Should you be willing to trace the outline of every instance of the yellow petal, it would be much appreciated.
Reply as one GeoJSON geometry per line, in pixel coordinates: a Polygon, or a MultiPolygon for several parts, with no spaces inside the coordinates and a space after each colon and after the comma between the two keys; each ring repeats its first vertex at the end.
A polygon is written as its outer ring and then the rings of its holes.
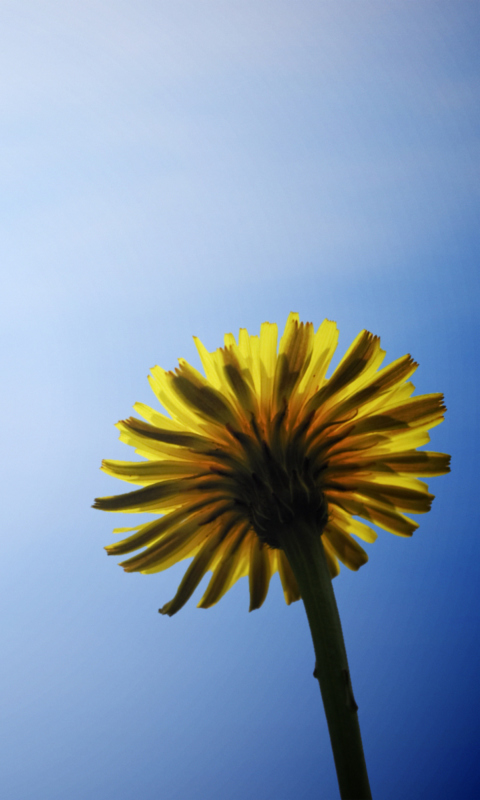
{"type": "Polygon", "coordinates": [[[277,549],[276,554],[278,570],[284,594],[285,601],[288,605],[300,599],[300,593],[297,582],[287,559],[283,551],[277,549]]]}
{"type": "MultiPolygon", "coordinates": [[[[341,490],[360,497],[363,502],[366,498],[373,499],[377,504],[390,505],[399,509],[416,513],[425,513],[430,510],[431,503],[434,498],[426,489],[419,490],[407,486],[356,479],[343,479],[335,483],[341,490]]],[[[333,486],[332,481],[327,487],[333,486]]]]}
{"type": "Polygon", "coordinates": [[[325,319],[319,327],[314,337],[312,349],[312,356],[298,387],[298,393],[308,397],[321,388],[324,382],[326,374],[338,342],[338,330],[335,322],[325,319]]]}
{"type": "Polygon", "coordinates": [[[313,336],[313,327],[311,323],[304,324],[299,322],[298,314],[290,314],[282,337],[280,342],[275,374],[274,389],[276,408],[280,410],[288,401],[296,386],[306,370],[312,356],[313,336]]]}
{"type": "Polygon", "coordinates": [[[225,335],[225,347],[218,350],[224,366],[232,364],[238,369],[254,394],[256,390],[251,368],[252,368],[252,357],[250,345],[250,338],[247,333],[243,331],[245,335],[241,337],[244,342],[244,347],[237,346],[234,336],[230,334],[225,335]],[[248,359],[245,355],[245,343],[247,343],[248,359]]]}
{"type": "Polygon", "coordinates": [[[377,533],[373,529],[361,522],[352,518],[351,515],[346,512],[338,506],[332,505],[329,510],[334,520],[343,530],[360,538],[364,541],[371,543],[375,542],[378,537],[377,533]]]}
{"type": "Polygon", "coordinates": [[[164,536],[158,541],[139,554],[128,559],[120,564],[127,573],[136,571],[146,573],[158,572],[164,570],[185,558],[193,556],[205,540],[207,532],[196,518],[189,518],[183,522],[179,523],[174,530],[164,536]]]}
{"type": "Polygon", "coordinates": [[[112,460],[103,460],[101,468],[104,472],[112,476],[128,482],[144,485],[155,483],[173,476],[180,476],[184,477],[202,474],[205,474],[205,465],[201,462],[188,462],[165,460],[157,461],[127,462],[112,460]]]}
{"type": "Polygon", "coordinates": [[[277,354],[277,345],[278,329],[276,324],[266,322],[261,325],[259,345],[260,380],[261,385],[260,394],[262,401],[261,405],[267,416],[271,408],[273,388],[277,354]]]}
{"type": "Polygon", "coordinates": [[[388,508],[381,504],[376,503],[372,499],[364,501],[357,497],[354,498],[343,493],[339,493],[329,490],[327,494],[329,503],[334,503],[342,508],[354,516],[359,516],[386,530],[399,536],[408,537],[418,528],[418,524],[398,511],[393,508],[388,508]]]}
{"type": "Polygon", "coordinates": [[[170,501],[177,505],[184,505],[189,499],[198,501],[199,496],[212,499],[232,499],[225,484],[225,479],[212,474],[205,477],[191,478],[181,478],[163,481],[131,492],[115,496],[97,498],[93,507],[112,512],[127,511],[134,513],[153,511],[162,511],[166,507],[171,507],[170,501]]]}
{"type": "Polygon", "coordinates": [[[322,536],[322,542],[324,549],[324,551],[331,578],[335,578],[340,572],[340,566],[338,560],[334,551],[331,545],[326,537],[322,536]]]}
{"type": "Polygon", "coordinates": [[[331,377],[323,387],[313,395],[307,406],[307,410],[316,409],[323,418],[330,405],[351,394],[363,385],[378,368],[385,355],[384,351],[380,349],[379,338],[364,330],[357,336],[331,377]]]}
{"type": "Polygon", "coordinates": [[[173,599],[167,603],[160,609],[160,613],[172,616],[179,611],[191,596],[208,570],[218,547],[226,534],[224,524],[208,537],[202,547],[197,553],[188,568],[173,599]]]}
{"type": "Polygon", "coordinates": [[[185,426],[169,417],[156,411],[143,403],[138,402],[133,405],[134,410],[150,424],[161,429],[176,432],[185,433],[185,426]]]}
{"type": "Polygon", "coordinates": [[[113,533],[121,533],[133,530],[137,532],[124,540],[105,547],[108,555],[123,555],[138,549],[141,547],[152,544],[188,517],[190,509],[186,510],[184,507],[151,522],[131,528],[120,529],[115,529],[113,533]]]}
{"type": "Polygon", "coordinates": [[[222,559],[215,569],[206,590],[197,607],[202,608],[208,608],[218,602],[221,598],[248,569],[248,558],[244,558],[243,546],[246,535],[250,527],[250,523],[246,523],[237,530],[230,534],[230,539],[229,546],[222,555],[222,559]]]}
{"type": "Polygon", "coordinates": [[[178,479],[165,481],[161,483],[152,485],[138,490],[115,496],[96,498],[93,507],[108,511],[116,512],[128,510],[132,512],[141,512],[150,510],[156,507],[159,502],[165,499],[168,499],[175,495],[182,495],[188,490],[192,488],[192,484],[191,479],[178,479]]]}
{"type": "Polygon", "coordinates": [[[442,453],[423,451],[409,451],[393,455],[389,455],[384,457],[383,463],[397,472],[401,474],[407,474],[412,473],[420,476],[431,477],[446,474],[450,471],[450,456],[442,453]]]}
{"type": "Polygon", "coordinates": [[[177,374],[172,379],[173,388],[188,406],[197,414],[211,423],[218,425],[235,425],[236,417],[231,405],[223,395],[207,383],[200,375],[184,362],[180,361],[180,367],[176,370],[177,374]]]}
{"type": "Polygon", "coordinates": [[[351,570],[357,570],[368,561],[368,555],[358,543],[345,531],[339,526],[332,521],[329,521],[322,536],[327,539],[335,555],[351,570]]]}
{"type": "Polygon", "coordinates": [[[169,445],[174,445],[178,448],[182,448],[182,454],[185,458],[185,452],[190,450],[199,453],[205,453],[212,449],[212,444],[211,440],[193,433],[162,429],[132,417],[117,424],[119,430],[124,431],[134,440],[149,440],[169,445]]]}
{"type": "Polygon", "coordinates": [[[372,433],[370,434],[346,436],[336,441],[333,437],[331,445],[327,440],[324,450],[329,459],[334,455],[357,451],[362,451],[380,456],[423,446],[431,440],[428,432],[421,429],[401,429],[388,431],[388,435],[372,433]]]}
{"type": "Polygon", "coordinates": [[[222,381],[219,372],[219,367],[221,367],[217,353],[210,353],[203,344],[197,337],[193,337],[195,344],[205,371],[206,378],[216,390],[221,390],[222,386],[222,381]]]}
{"type": "Polygon", "coordinates": [[[223,370],[225,383],[228,387],[236,402],[237,411],[241,414],[243,418],[249,420],[252,414],[257,414],[258,405],[255,397],[252,379],[249,370],[242,368],[234,356],[227,351],[224,355],[224,362],[223,370]]]}
{"type": "Polygon", "coordinates": [[[182,426],[184,430],[196,433],[203,434],[205,429],[202,426],[202,422],[192,410],[187,403],[183,402],[173,387],[174,374],[161,369],[158,365],[151,370],[151,374],[148,379],[151,387],[158,400],[168,412],[174,420],[182,426]]]}
{"type": "MultiPolygon", "coordinates": [[[[360,389],[352,392],[353,384],[349,385],[348,395],[335,404],[329,413],[328,418],[336,417],[340,419],[354,409],[358,411],[358,416],[362,417],[366,412],[371,413],[375,405],[380,405],[383,411],[389,405],[386,401],[389,393],[396,393],[400,384],[413,374],[418,365],[413,360],[410,355],[406,355],[376,373],[370,369],[370,378],[363,383],[360,389]]],[[[413,390],[411,383],[402,393],[408,396],[413,390]]]]}
{"type": "Polygon", "coordinates": [[[190,520],[195,522],[199,526],[211,523],[227,512],[234,510],[234,503],[230,500],[213,500],[206,494],[192,503],[185,502],[180,507],[149,523],[138,525],[134,528],[116,529],[112,532],[117,533],[132,531],[137,531],[133,535],[119,542],[110,545],[105,548],[109,555],[124,555],[145,546],[151,546],[160,541],[164,542],[167,535],[174,534],[183,524],[190,520]]]}
{"type": "Polygon", "coordinates": [[[360,538],[364,541],[371,543],[375,542],[379,535],[371,528],[358,520],[350,519],[347,531],[348,533],[353,534],[360,538]]]}
{"type": "Polygon", "coordinates": [[[252,534],[250,548],[249,582],[250,598],[250,611],[257,609],[261,607],[267,595],[271,576],[271,566],[267,547],[261,543],[256,534],[252,534]]]}

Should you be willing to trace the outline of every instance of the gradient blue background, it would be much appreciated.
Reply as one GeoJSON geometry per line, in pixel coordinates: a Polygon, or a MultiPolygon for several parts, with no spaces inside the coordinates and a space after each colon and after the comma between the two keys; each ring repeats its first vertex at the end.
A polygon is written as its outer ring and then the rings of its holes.
{"type": "Polygon", "coordinates": [[[416,392],[445,391],[449,412],[443,425],[433,431],[431,449],[453,453],[453,473],[430,481],[436,500],[411,541],[381,532],[359,574],[344,569],[335,581],[374,796],[378,800],[478,798],[478,555],[478,305],[479,5],[475,2],[216,0],[73,0],[69,3],[1,0],[0,4],[1,218],[2,440],[1,677],[0,794],[8,800],[194,800],[206,798],[282,800],[337,797],[336,780],[318,688],[312,676],[314,655],[301,603],[286,607],[276,576],[263,609],[248,615],[248,584],[244,578],[210,611],[197,610],[193,601],[171,620],[159,616],[156,609],[173,596],[185,563],[157,576],[126,575],[101,549],[130,518],[90,510],[93,497],[129,488],[97,471],[102,457],[129,459],[112,424],[130,414],[134,401],[154,402],[145,377],[154,363],[173,369],[179,356],[198,364],[192,334],[214,350],[228,330],[257,332],[264,319],[283,325],[290,309],[318,325],[327,316],[340,325],[339,356],[362,327],[381,335],[389,361],[409,351],[420,362],[416,392]]]}

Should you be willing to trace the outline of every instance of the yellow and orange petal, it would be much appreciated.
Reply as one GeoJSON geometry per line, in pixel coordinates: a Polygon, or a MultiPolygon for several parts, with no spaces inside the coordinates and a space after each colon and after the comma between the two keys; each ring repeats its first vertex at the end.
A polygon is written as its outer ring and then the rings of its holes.
{"type": "Polygon", "coordinates": [[[154,367],[149,381],[167,416],[140,403],[134,408],[143,419],[131,418],[118,424],[121,439],[147,460],[131,462],[105,460],[101,468],[109,474],[142,487],[118,496],[98,498],[94,506],[108,511],[151,512],[163,515],[152,522],[126,530],[132,535],[106,548],[109,554],[120,555],[141,551],[121,563],[126,571],[159,572],[184,559],[193,558],[174,598],[160,610],[172,616],[185,604],[207,572],[213,572],[199,606],[206,608],[217,602],[240,577],[249,575],[250,611],[263,605],[272,575],[278,571],[287,604],[299,598],[298,586],[275,533],[279,526],[300,516],[308,517],[321,535],[331,576],[339,574],[339,561],[355,571],[369,558],[356,539],[371,543],[377,536],[370,524],[401,536],[410,536],[419,525],[407,515],[428,512],[433,498],[422,479],[449,472],[449,456],[417,449],[429,442],[428,430],[442,421],[445,409],[440,393],[411,398],[414,386],[408,381],[418,365],[407,355],[380,369],[385,355],[378,338],[367,331],[361,331],[329,379],[327,373],[339,337],[335,323],[325,320],[315,333],[312,323],[301,323],[297,314],[291,313],[277,347],[277,325],[264,322],[257,338],[241,328],[238,343],[231,333],[225,336],[224,346],[211,353],[195,338],[205,376],[181,359],[175,372],[154,367]]]}

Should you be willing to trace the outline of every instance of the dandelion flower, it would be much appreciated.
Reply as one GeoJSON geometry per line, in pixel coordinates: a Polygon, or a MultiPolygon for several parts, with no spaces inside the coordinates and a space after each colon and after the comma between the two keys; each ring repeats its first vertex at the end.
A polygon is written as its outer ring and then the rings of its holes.
{"type": "MultiPolygon", "coordinates": [[[[265,600],[272,575],[278,571],[286,602],[304,599],[317,654],[317,673],[320,669],[314,618],[327,614],[306,597],[317,594],[322,579],[331,594],[331,579],[339,573],[339,562],[356,571],[369,559],[358,539],[371,544],[378,535],[371,525],[403,537],[409,537],[419,525],[407,515],[428,512],[433,498],[422,478],[448,473],[449,456],[417,449],[429,442],[428,430],[442,421],[445,409],[441,393],[414,397],[410,378],[417,366],[409,354],[380,369],[385,355],[378,337],[365,330],[358,335],[330,377],[326,375],[338,341],[336,324],[326,319],[315,332],[312,323],[301,323],[297,314],[291,313],[277,349],[277,325],[264,322],[258,338],[241,328],[237,342],[232,334],[225,335],[224,346],[211,353],[195,338],[205,377],[182,359],[174,373],[154,366],[149,379],[153,391],[169,417],[138,402],[133,408],[144,419],[131,418],[118,423],[121,439],[147,460],[131,462],[105,460],[101,468],[108,474],[143,487],[117,496],[96,499],[96,507],[111,512],[148,512],[162,515],[154,520],[131,529],[116,529],[131,535],[105,549],[112,555],[136,554],[121,563],[127,572],[157,573],[184,559],[192,559],[175,596],[160,611],[171,616],[187,602],[207,572],[213,573],[198,607],[212,607],[243,575],[249,578],[250,610],[259,608],[265,600]],[[321,559],[326,577],[308,575],[311,561],[321,559]]],[[[340,629],[343,665],[337,677],[348,713],[357,717],[340,629]]],[[[343,796],[369,797],[343,778],[343,796]]],[[[320,680],[327,716],[329,700],[320,680]]],[[[348,758],[341,771],[350,770],[348,758]]]]}
{"type": "Polygon", "coordinates": [[[265,599],[272,573],[279,572],[287,604],[300,598],[299,589],[279,540],[279,530],[288,522],[305,517],[323,531],[323,545],[332,578],[339,573],[339,561],[357,571],[369,558],[356,539],[372,543],[378,534],[357,517],[400,536],[410,536],[419,525],[405,514],[428,512],[433,498],[425,483],[416,479],[448,473],[448,455],[415,450],[429,441],[427,430],[442,421],[445,409],[440,393],[411,398],[414,387],[408,380],[418,366],[408,354],[379,371],[384,355],[379,338],[364,330],[359,334],[330,378],[325,376],[337,344],[338,332],[335,323],[325,320],[315,334],[312,323],[300,323],[297,314],[290,314],[277,354],[277,325],[264,323],[259,338],[241,330],[238,345],[231,333],[225,336],[225,346],[211,353],[195,338],[206,378],[181,359],[174,373],[155,367],[150,378],[151,387],[170,418],[138,402],[134,408],[147,422],[132,418],[118,423],[121,439],[149,460],[142,462],[103,461],[104,472],[144,488],[118,496],[97,499],[96,507],[109,511],[162,513],[163,517],[134,529],[117,529],[136,533],[106,548],[110,555],[123,555],[145,547],[143,551],[122,563],[126,571],[158,572],[183,559],[194,557],[175,598],[161,610],[172,615],[184,605],[208,570],[214,572],[198,607],[206,608],[217,602],[240,577],[249,576],[250,610],[260,607],[265,599]]]}

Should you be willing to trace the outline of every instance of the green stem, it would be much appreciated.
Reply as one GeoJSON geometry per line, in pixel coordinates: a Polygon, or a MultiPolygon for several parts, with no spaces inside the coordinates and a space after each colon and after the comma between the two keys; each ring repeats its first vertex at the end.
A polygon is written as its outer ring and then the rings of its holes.
{"type": "Polygon", "coordinates": [[[353,694],[341,624],[321,537],[318,531],[303,520],[297,520],[291,528],[285,528],[279,532],[279,542],[289,562],[298,584],[305,607],[313,641],[316,659],[314,676],[318,679],[328,725],[341,796],[342,800],[371,800],[371,795],[362,744],[356,705],[353,694]]]}

